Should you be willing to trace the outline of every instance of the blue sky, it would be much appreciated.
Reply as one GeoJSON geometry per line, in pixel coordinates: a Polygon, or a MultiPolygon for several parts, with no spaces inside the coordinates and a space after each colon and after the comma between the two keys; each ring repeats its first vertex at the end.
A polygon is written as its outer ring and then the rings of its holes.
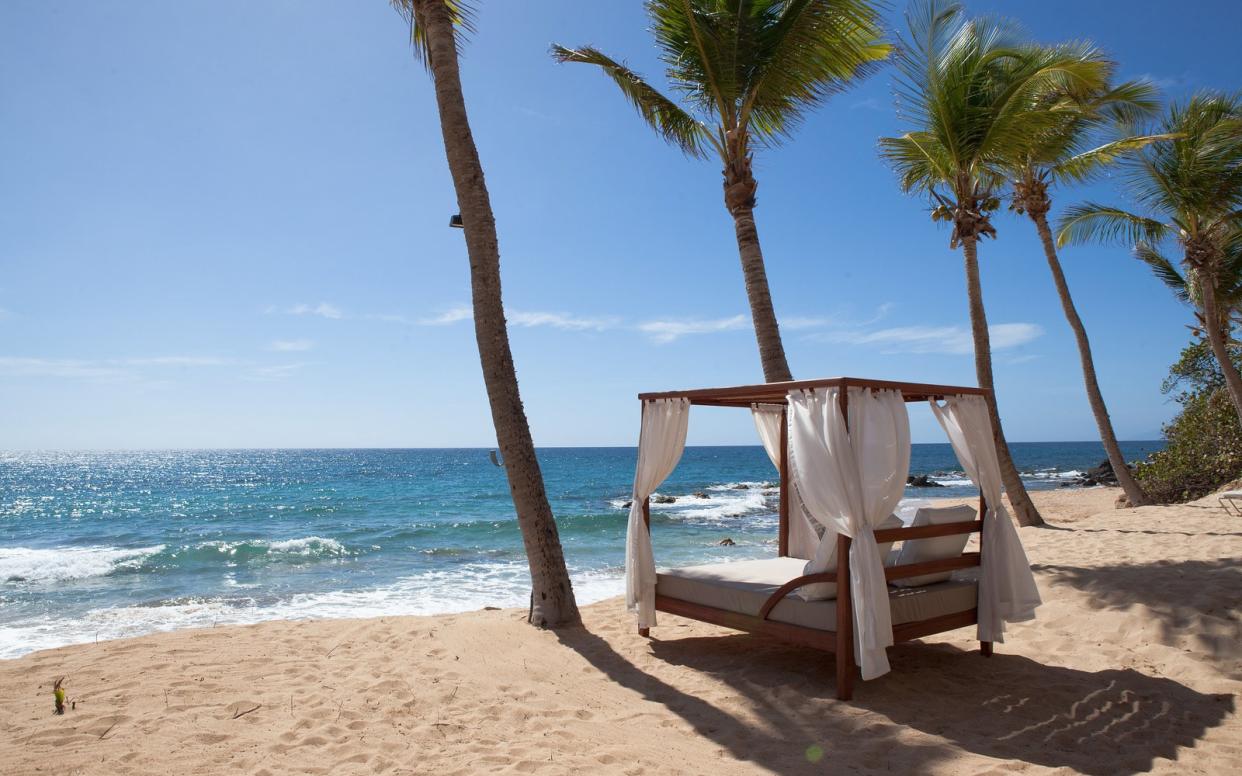
{"type": "MultiPolygon", "coordinates": [[[[470,322],[460,314],[470,297],[462,233],[445,226],[455,208],[428,79],[411,57],[401,21],[385,2],[97,3],[9,0],[0,9],[0,380],[0,447],[494,446],[470,322]]],[[[594,44],[660,81],[640,2],[491,2],[462,62],[466,93],[498,220],[505,291],[522,391],[538,445],[634,444],[640,391],[753,382],[761,378],[729,216],[722,206],[717,164],[684,159],[651,134],[596,70],[552,63],[548,43],[594,44]]],[[[876,152],[876,137],[898,132],[887,70],[828,103],[783,147],[758,153],[758,223],[792,368],[797,378],[841,374],[973,384],[962,262],[921,201],[903,196],[876,152]]],[[[1007,214],[996,219],[1001,238],[981,248],[985,299],[993,325],[998,393],[1010,440],[1077,440],[1094,438],[1074,347],[1030,224],[1007,214]]],[[[1172,411],[1158,385],[1188,337],[1189,312],[1121,249],[1077,248],[1062,257],[1094,344],[1103,388],[1121,438],[1153,438],[1172,411]]],[[[1196,2],[1193,15],[1159,2],[1051,0],[1042,3],[974,2],[972,11],[1018,14],[1037,40],[1090,37],[1118,57],[1126,77],[1149,76],[1175,98],[1198,88],[1242,88],[1234,38],[1242,10],[1230,2],[1196,2]]],[[[691,443],[753,442],[744,412],[702,411],[692,424],[691,443]]],[[[1117,198],[1107,180],[1089,189],[1060,192],[1058,202],[1117,198]]],[[[928,412],[913,412],[915,441],[941,441],[928,412]]]]}

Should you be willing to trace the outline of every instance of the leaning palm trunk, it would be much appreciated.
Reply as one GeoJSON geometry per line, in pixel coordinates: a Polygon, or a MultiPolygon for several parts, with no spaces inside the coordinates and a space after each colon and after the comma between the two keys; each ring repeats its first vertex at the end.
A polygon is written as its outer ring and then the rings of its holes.
{"type": "Polygon", "coordinates": [[[476,337],[493,420],[528,561],[532,584],[529,621],[541,627],[579,622],[579,614],[520,395],[508,337],[502,299],[498,243],[493,212],[469,123],[461,87],[453,22],[444,0],[414,0],[419,22],[423,25],[446,153],[462,217],[471,270],[472,297],[476,337]]]}
{"type": "Polygon", "coordinates": [[[980,387],[988,391],[985,398],[992,424],[1003,484],[1019,524],[1024,526],[1044,525],[1044,521],[1029,496],[1014,464],[1004,434],[995,397],[988,326],[983,302],[977,255],[977,236],[966,234],[961,239],[964,254],[971,325],[974,345],[977,380],[980,387]]]}
{"type": "Polygon", "coordinates": [[[751,156],[747,150],[748,134],[741,129],[727,133],[729,159],[722,171],[724,202],[733,219],[747,296],[752,315],[753,325],[766,383],[793,380],[784,350],[778,322],[775,314],[754,215],[756,200],[757,183],[753,176],[751,156]]]}
{"type": "Polygon", "coordinates": [[[789,381],[793,379],[786,357],[769,289],[765,266],[752,209],[748,208],[734,215],[734,223],[747,295],[752,315],[753,326],[758,344],[765,382],[789,381]]]}
{"type": "Polygon", "coordinates": [[[1149,499],[1135,480],[1121,452],[1098,382],[1089,341],[1085,328],[1077,312],[1059,260],[1045,212],[1041,209],[1028,208],[1027,213],[1034,222],[1044,248],[1047,261],[1067,320],[1075,336],[1080,358],[1087,395],[1108,460],[1127,499],[1132,506],[1149,505],[1149,499]]]}
{"type": "Polygon", "coordinates": [[[1220,366],[1225,379],[1227,389],[1234,404],[1240,420],[1242,420],[1242,377],[1230,357],[1226,341],[1227,329],[1219,325],[1220,317],[1216,286],[1216,273],[1202,270],[1197,273],[1199,282],[1204,318],[1204,330],[1213,353],[1220,366]]]}

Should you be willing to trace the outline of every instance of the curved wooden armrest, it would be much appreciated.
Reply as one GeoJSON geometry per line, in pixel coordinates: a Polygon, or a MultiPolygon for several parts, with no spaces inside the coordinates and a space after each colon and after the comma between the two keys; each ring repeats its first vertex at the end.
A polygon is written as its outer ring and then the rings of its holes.
{"type": "Polygon", "coordinates": [[[836,582],[837,578],[837,572],[821,572],[818,573],[800,576],[786,583],[770,596],[761,608],[759,614],[760,619],[766,620],[773,608],[791,592],[805,585],[817,583],[836,582]]]}

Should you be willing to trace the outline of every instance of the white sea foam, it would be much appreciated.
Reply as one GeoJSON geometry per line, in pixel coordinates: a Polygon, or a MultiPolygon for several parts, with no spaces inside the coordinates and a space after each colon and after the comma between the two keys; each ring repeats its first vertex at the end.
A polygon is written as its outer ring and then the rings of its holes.
{"type": "Polygon", "coordinates": [[[53,582],[104,576],[110,574],[119,569],[138,566],[147,557],[161,551],[165,548],[160,546],[131,549],[102,547],[45,548],[39,549],[20,547],[0,548],[0,583],[42,582],[53,582]]]}
{"type": "Polygon", "coordinates": [[[653,513],[659,513],[675,519],[710,521],[717,521],[771,511],[773,507],[768,501],[769,497],[775,497],[776,491],[768,493],[757,485],[744,490],[722,486],[714,486],[706,489],[709,493],[709,497],[705,499],[689,494],[675,496],[676,500],[672,503],[658,503],[654,497],[650,508],[653,513]]]}
{"type": "MultiPolygon", "coordinates": [[[[529,574],[524,561],[505,564],[468,564],[407,577],[377,588],[296,595],[280,601],[260,600],[245,595],[229,598],[185,598],[154,605],[99,608],[73,619],[43,615],[8,623],[0,632],[0,658],[14,658],[32,651],[68,645],[132,637],[155,632],[230,624],[247,624],[277,619],[300,620],[439,614],[477,610],[485,606],[524,608],[529,602],[529,574]]],[[[576,601],[583,605],[622,594],[624,583],[621,569],[607,569],[572,574],[576,601]]]]}
{"type": "MultiPolygon", "coordinates": [[[[772,482],[750,481],[711,485],[702,490],[709,496],[704,499],[692,493],[684,494],[657,492],[652,495],[651,512],[675,519],[706,521],[716,521],[770,512],[775,509],[775,501],[779,496],[779,490],[772,482]],[[672,496],[675,500],[670,503],[660,503],[659,499],[665,496],[672,496]]],[[[625,509],[629,499],[614,499],[609,502],[615,509],[625,509]]]]}
{"type": "Polygon", "coordinates": [[[266,543],[268,551],[274,553],[282,553],[306,556],[316,554],[339,555],[346,554],[346,548],[339,542],[333,539],[314,536],[280,541],[274,541],[266,543]]]}
{"type": "Polygon", "coordinates": [[[272,541],[255,539],[226,542],[222,541],[208,541],[197,545],[192,549],[205,550],[215,550],[223,555],[236,556],[239,552],[262,553],[270,555],[287,555],[304,557],[319,556],[339,556],[349,554],[347,548],[336,540],[317,536],[310,536],[286,540],[272,541]]]}

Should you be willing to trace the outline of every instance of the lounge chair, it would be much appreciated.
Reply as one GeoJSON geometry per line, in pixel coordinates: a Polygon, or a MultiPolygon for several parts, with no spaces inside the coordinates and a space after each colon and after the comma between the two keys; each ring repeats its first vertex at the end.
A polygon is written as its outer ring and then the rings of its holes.
{"type": "Polygon", "coordinates": [[[990,656],[1007,623],[1030,619],[1040,600],[1019,538],[1000,502],[1000,476],[982,389],[843,378],[643,394],[643,422],[627,542],[627,604],[638,613],[639,634],[648,637],[657,610],[835,653],[838,698],[850,699],[854,688],[856,643],[875,645],[860,652],[864,678],[874,678],[890,670],[882,646],[890,635],[882,620],[890,619],[893,644],[976,624],[981,654],[990,656]],[[690,405],[744,407],[754,412],[759,433],[780,477],[778,558],[656,570],[650,535],[650,494],[673,471],[684,447],[690,405]],[[900,501],[909,467],[909,432],[904,403],[929,400],[966,471],[990,498],[980,497],[977,516],[971,508],[904,527],[886,527],[879,518],[900,501]],[[797,503],[795,517],[813,519],[825,529],[817,547],[791,552],[791,507],[797,503]],[[864,553],[852,562],[851,546],[859,537],[875,543],[880,563],[872,563],[864,553]],[[858,601],[871,612],[886,605],[889,617],[859,616],[858,601]],[[979,533],[979,550],[964,551],[970,534],[979,533]],[[809,590],[834,586],[835,596],[813,596],[809,590]],[[886,563],[884,547],[904,543],[886,563]],[[805,557],[825,557],[813,571],[805,557]],[[866,583],[851,594],[853,579],[866,583]],[[835,565],[827,550],[835,540],[835,565]],[[983,567],[983,552],[996,559],[983,567]]]}

